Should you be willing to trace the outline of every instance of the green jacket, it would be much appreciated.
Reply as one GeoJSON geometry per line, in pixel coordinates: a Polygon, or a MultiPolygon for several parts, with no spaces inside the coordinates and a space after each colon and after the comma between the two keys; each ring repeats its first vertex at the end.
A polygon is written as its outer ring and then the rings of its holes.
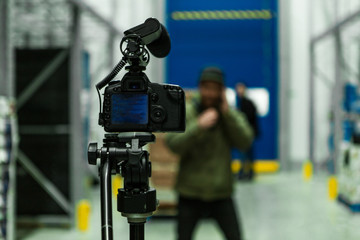
{"type": "Polygon", "coordinates": [[[243,150],[247,148],[252,144],[253,136],[253,132],[244,115],[233,109],[229,109],[228,113],[222,115],[217,125],[212,129],[206,130],[199,128],[197,120],[199,114],[198,109],[199,96],[195,96],[186,106],[186,131],[183,133],[171,133],[167,135],[166,140],[168,146],[172,151],[180,156],[180,163],[179,170],[175,187],[179,194],[187,197],[210,201],[226,198],[231,196],[233,188],[233,176],[231,170],[231,148],[234,147],[243,150]]]}

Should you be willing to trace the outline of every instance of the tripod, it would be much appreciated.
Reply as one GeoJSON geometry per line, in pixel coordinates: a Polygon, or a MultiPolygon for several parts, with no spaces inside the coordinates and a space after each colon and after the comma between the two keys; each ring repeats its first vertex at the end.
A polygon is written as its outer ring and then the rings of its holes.
{"type": "Polygon", "coordinates": [[[88,164],[97,165],[97,159],[100,159],[99,173],[100,177],[101,199],[101,214],[102,240],[113,240],[112,217],[111,182],[111,176],[120,173],[124,179],[124,188],[118,189],[117,202],[117,210],[122,213],[122,216],[127,217],[130,228],[130,240],[144,240],[144,227],[147,217],[151,216],[156,209],[158,203],[156,197],[156,190],[149,187],[149,178],[151,175],[151,163],[149,160],[149,152],[141,150],[147,143],[155,141],[155,135],[148,133],[124,133],[120,134],[105,134],[102,148],[98,149],[96,143],[90,143],[88,149],[88,164]]]}

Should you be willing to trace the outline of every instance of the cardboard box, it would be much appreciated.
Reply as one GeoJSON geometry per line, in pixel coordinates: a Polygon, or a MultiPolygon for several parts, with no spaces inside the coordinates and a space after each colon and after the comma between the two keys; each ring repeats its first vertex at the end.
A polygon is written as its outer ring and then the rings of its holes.
{"type": "Polygon", "coordinates": [[[171,151],[166,145],[165,140],[165,133],[161,133],[156,135],[156,142],[149,145],[150,159],[152,163],[152,176],[150,180],[152,184],[155,188],[168,189],[173,189],[176,179],[178,167],[179,157],[173,153],[171,151]]]}

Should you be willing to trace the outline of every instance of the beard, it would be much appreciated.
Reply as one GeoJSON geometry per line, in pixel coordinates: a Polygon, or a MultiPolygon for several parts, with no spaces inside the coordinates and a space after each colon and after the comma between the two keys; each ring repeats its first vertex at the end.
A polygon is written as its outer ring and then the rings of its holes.
{"type": "Polygon", "coordinates": [[[202,109],[205,110],[209,108],[214,108],[219,109],[221,104],[221,98],[210,98],[202,97],[201,102],[202,109]]]}

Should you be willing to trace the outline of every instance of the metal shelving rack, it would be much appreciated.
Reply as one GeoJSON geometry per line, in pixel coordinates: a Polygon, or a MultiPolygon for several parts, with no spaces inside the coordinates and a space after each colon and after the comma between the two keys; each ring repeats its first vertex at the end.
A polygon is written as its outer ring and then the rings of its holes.
{"type": "MultiPolygon", "coordinates": [[[[358,166],[359,160],[358,155],[359,149],[356,137],[359,116],[356,107],[358,100],[360,81],[360,1],[347,1],[347,5],[344,0],[337,0],[332,4],[326,5],[329,1],[320,1],[320,7],[316,14],[314,9],[312,15],[314,19],[312,26],[317,26],[323,29],[310,39],[310,76],[309,88],[310,92],[309,111],[309,157],[312,161],[317,171],[326,169],[329,175],[329,196],[336,197],[353,211],[359,212],[360,200],[360,192],[358,188],[359,171],[358,166]],[[319,11],[327,10],[323,23],[319,17],[319,11]]],[[[318,29],[313,27],[313,31],[318,29]]]]}
{"type": "MultiPolygon", "coordinates": [[[[36,94],[36,88],[47,81],[46,77],[52,72],[51,64],[41,70],[42,77],[30,80],[28,84],[34,87],[28,89],[22,99],[15,99],[14,58],[14,49],[36,49],[59,48],[67,49],[67,56],[71,65],[69,84],[70,93],[69,97],[71,102],[69,111],[70,123],[66,128],[70,135],[70,152],[68,161],[70,165],[70,184],[71,188],[70,199],[65,199],[61,196],[61,192],[44,177],[31,159],[26,157],[21,149],[17,149],[17,144],[13,144],[15,151],[11,167],[13,174],[10,178],[12,185],[9,189],[15,192],[15,161],[26,168],[27,174],[31,175],[44,189],[60,206],[68,212],[71,217],[70,222],[74,226],[75,214],[75,205],[85,195],[84,178],[89,172],[84,165],[86,158],[83,154],[83,144],[85,140],[83,134],[83,119],[84,110],[82,102],[91,100],[89,92],[84,94],[82,86],[83,56],[84,50],[90,50],[91,58],[90,79],[96,83],[114,67],[114,60],[118,60],[114,55],[118,50],[118,43],[124,33],[114,23],[119,9],[117,0],[107,0],[112,10],[108,18],[99,13],[98,9],[89,5],[91,1],[81,0],[1,0],[0,5],[0,96],[4,96],[8,102],[14,103],[15,109],[22,104],[26,104],[26,99],[36,94]]],[[[9,240],[15,239],[15,213],[15,196],[10,194],[7,202],[13,203],[7,212],[13,216],[8,218],[7,235],[9,240]]],[[[9,120],[13,123],[14,137],[18,134],[14,113],[9,120]]],[[[160,0],[152,4],[154,12],[159,11],[160,0]]],[[[66,52],[57,55],[53,60],[60,60],[66,52]]],[[[102,133],[93,132],[92,135],[102,135],[102,133]]],[[[162,72],[155,68],[155,72],[162,72]]],[[[153,60],[158,63],[161,60],[153,60]]]]}
{"type": "MultiPolygon", "coordinates": [[[[69,152],[68,159],[63,160],[69,162],[69,183],[69,197],[67,198],[60,190],[38,167],[34,162],[35,159],[28,157],[23,149],[18,149],[17,162],[61,208],[65,212],[69,218],[53,216],[39,216],[35,219],[30,219],[22,217],[17,219],[25,223],[29,222],[33,222],[45,223],[54,221],[65,224],[72,224],[75,219],[75,207],[77,202],[84,197],[84,180],[86,173],[84,166],[85,157],[82,150],[82,123],[80,105],[80,101],[78,93],[81,92],[82,70],[81,47],[79,37],[79,17],[78,10],[66,1],[62,0],[49,1],[41,0],[30,1],[14,0],[12,39],[14,44],[14,48],[21,49],[50,49],[59,48],[64,49],[48,63],[23,91],[18,95],[16,104],[18,112],[34,95],[38,94],[37,90],[43,85],[62,63],[65,58],[69,58],[70,69],[69,90],[70,103],[69,108],[69,125],[63,126],[69,134],[69,152]]],[[[41,127],[36,130],[32,130],[32,134],[43,130],[41,127]]],[[[19,134],[22,134],[23,127],[19,126],[19,134]]],[[[48,129],[47,132],[51,132],[55,129],[48,129]]],[[[50,127],[56,127],[56,124],[50,127]]]]}
{"type": "MultiPolygon", "coordinates": [[[[345,39],[344,33],[348,27],[359,25],[360,15],[360,9],[357,9],[351,14],[340,19],[336,15],[336,20],[334,24],[315,36],[312,37],[310,43],[310,76],[309,81],[310,99],[309,103],[310,115],[309,142],[309,159],[318,167],[319,163],[324,159],[319,159],[316,153],[320,149],[317,144],[320,136],[318,136],[319,128],[318,120],[316,115],[318,110],[316,104],[319,87],[318,83],[321,81],[328,87],[331,92],[331,96],[332,104],[331,108],[334,125],[334,141],[333,139],[334,150],[331,154],[332,163],[329,163],[333,166],[332,174],[337,174],[337,162],[341,149],[341,145],[343,134],[343,130],[342,123],[345,118],[345,114],[343,109],[342,102],[344,97],[343,88],[349,74],[349,70],[346,62],[345,47],[350,43],[358,43],[360,38],[360,32],[355,32],[358,36],[353,37],[350,39],[345,39]],[[317,66],[321,60],[324,61],[324,57],[319,54],[318,48],[327,44],[329,44],[329,40],[333,44],[334,48],[333,53],[333,65],[329,66],[326,74],[317,66]],[[330,71],[334,69],[334,73],[330,71]]],[[[358,73],[355,73],[355,78],[358,78],[358,73]]],[[[332,50],[327,50],[329,54],[332,50]]]]}
{"type": "MultiPolygon", "coordinates": [[[[17,134],[17,125],[15,119],[16,114],[5,114],[6,129],[12,129],[11,144],[13,148],[12,161],[5,160],[0,171],[6,170],[10,178],[6,193],[6,214],[0,217],[6,218],[6,225],[1,225],[6,231],[6,237],[0,236],[0,240],[15,240],[15,224],[16,220],[15,207],[15,160],[22,165],[27,165],[26,169],[30,175],[34,177],[51,197],[70,214],[70,223],[74,226],[75,216],[75,207],[77,202],[84,197],[86,189],[84,189],[84,179],[87,173],[85,165],[87,157],[83,155],[83,125],[82,116],[83,108],[81,99],[83,91],[81,82],[83,71],[83,56],[84,46],[96,38],[103,43],[106,47],[103,52],[104,58],[92,67],[91,75],[100,74],[104,71],[113,67],[113,48],[116,37],[122,36],[122,31],[115,26],[111,21],[105,18],[94,9],[83,1],[77,0],[36,0],[32,1],[22,0],[2,0],[0,4],[0,97],[9,105],[10,103],[21,104],[30,96],[36,92],[36,87],[47,81],[45,77],[34,79],[30,85],[35,87],[28,89],[24,99],[15,100],[14,59],[14,48],[20,48],[29,49],[34,48],[38,49],[55,48],[67,48],[70,64],[70,110],[69,114],[70,118],[69,130],[70,134],[70,154],[68,159],[70,166],[70,199],[65,201],[60,191],[45,178],[28,157],[21,154],[21,149],[17,150],[16,138],[17,134]]],[[[44,76],[48,75],[52,70],[49,63],[49,68],[42,69],[44,76]]],[[[3,178],[6,174],[1,174],[0,186],[4,183],[3,178]]],[[[0,188],[3,196],[5,188],[0,188]]],[[[4,135],[0,131],[0,138],[4,135]]]]}

